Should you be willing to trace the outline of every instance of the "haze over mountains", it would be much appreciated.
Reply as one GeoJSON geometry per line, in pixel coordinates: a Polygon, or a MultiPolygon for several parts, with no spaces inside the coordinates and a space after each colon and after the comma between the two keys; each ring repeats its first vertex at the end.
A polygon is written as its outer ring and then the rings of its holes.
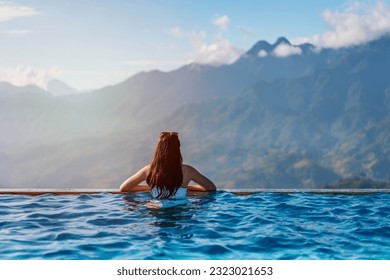
{"type": "Polygon", "coordinates": [[[73,94],[72,89],[57,81],[46,91],[35,86],[15,87],[6,83],[0,83],[0,130],[3,136],[0,140],[0,186],[7,187],[115,188],[133,172],[149,162],[160,131],[179,131],[181,139],[184,161],[195,166],[223,188],[311,188],[330,183],[342,178],[359,177],[387,180],[390,161],[390,36],[362,45],[340,49],[319,49],[309,44],[294,46],[285,38],[279,38],[273,45],[263,41],[257,43],[233,64],[217,66],[191,64],[167,73],[156,71],[140,73],[118,84],[83,94],[73,94]]]}

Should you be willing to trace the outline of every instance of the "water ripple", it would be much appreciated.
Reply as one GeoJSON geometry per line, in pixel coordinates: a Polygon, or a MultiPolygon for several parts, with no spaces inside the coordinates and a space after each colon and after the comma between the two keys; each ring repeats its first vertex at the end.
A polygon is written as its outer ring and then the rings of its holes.
{"type": "Polygon", "coordinates": [[[163,209],[150,209],[145,206],[151,197],[147,194],[116,195],[106,194],[57,196],[53,195],[31,196],[21,196],[5,195],[0,196],[0,259],[390,259],[390,194],[344,195],[309,194],[303,193],[285,194],[260,193],[245,195],[238,195],[223,191],[212,194],[189,197],[187,204],[163,209]]]}

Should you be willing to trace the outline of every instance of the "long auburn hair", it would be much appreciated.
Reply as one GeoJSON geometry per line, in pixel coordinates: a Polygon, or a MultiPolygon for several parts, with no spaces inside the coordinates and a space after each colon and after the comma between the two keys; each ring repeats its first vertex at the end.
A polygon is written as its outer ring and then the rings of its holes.
{"type": "Polygon", "coordinates": [[[176,194],[177,190],[181,186],[183,178],[182,167],[182,156],[180,150],[180,143],[177,132],[161,132],[160,137],[157,143],[152,161],[150,167],[150,171],[146,179],[147,184],[152,188],[156,187],[158,191],[158,196],[156,197],[161,199],[168,198],[176,194]]]}

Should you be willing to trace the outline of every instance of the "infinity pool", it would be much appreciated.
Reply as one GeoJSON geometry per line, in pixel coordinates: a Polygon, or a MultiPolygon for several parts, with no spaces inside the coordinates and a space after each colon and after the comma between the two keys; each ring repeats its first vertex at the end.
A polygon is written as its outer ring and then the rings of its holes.
{"type": "Polygon", "coordinates": [[[107,193],[74,195],[56,195],[48,194],[35,196],[21,195],[0,195],[0,259],[390,259],[390,194],[383,193],[359,195],[342,195],[297,193],[291,194],[259,193],[241,195],[219,191],[212,194],[190,196],[185,204],[161,209],[151,209],[146,206],[151,197],[148,193],[126,194],[111,194],[107,193]]]}

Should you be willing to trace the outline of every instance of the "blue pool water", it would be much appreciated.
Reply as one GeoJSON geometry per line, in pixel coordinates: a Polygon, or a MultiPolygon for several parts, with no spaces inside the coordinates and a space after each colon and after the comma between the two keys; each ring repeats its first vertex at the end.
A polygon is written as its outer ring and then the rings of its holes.
{"type": "Polygon", "coordinates": [[[189,197],[186,204],[164,209],[149,209],[146,205],[150,198],[150,194],[144,193],[125,195],[116,195],[105,193],[90,195],[42,195],[38,196],[0,195],[0,259],[390,259],[390,194],[340,195],[297,193],[291,194],[258,193],[247,195],[240,195],[220,191],[216,193],[189,197]]]}

